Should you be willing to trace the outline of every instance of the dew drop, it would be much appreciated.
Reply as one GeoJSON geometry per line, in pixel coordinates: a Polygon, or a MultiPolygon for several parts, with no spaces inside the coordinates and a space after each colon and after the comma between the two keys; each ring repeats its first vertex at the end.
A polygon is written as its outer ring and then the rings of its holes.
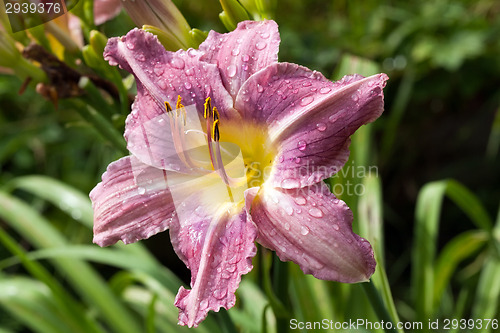
{"type": "Polygon", "coordinates": [[[310,104],[314,99],[312,96],[308,96],[301,99],[303,100],[300,101],[300,105],[302,106],[306,106],[310,104]]]}
{"type": "Polygon", "coordinates": [[[240,51],[237,47],[235,50],[234,48],[231,52],[232,55],[235,56],[239,55],[240,51]]]}
{"type": "Polygon", "coordinates": [[[201,301],[199,307],[200,305],[200,309],[206,309],[208,306],[208,299],[205,299],[201,301]]]}
{"type": "Polygon", "coordinates": [[[198,53],[197,50],[190,48],[187,52],[187,54],[191,57],[195,57],[197,54],[198,53]]]}
{"type": "Polygon", "coordinates": [[[359,99],[359,89],[356,93],[352,94],[351,99],[355,102],[357,102],[359,99]]]}
{"type": "Polygon", "coordinates": [[[332,89],[328,87],[324,87],[322,88],[321,88],[319,92],[322,94],[326,94],[330,92],[331,90],[332,89]]]}
{"type": "Polygon", "coordinates": [[[301,158],[297,157],[295,159],[295,163],[298,164],[301,162],[301,158]]]}
{"type": "Polygon", "coordinates": [[[159,63],[157,63],[154,67],[154,72],[157,76],[161,76],[164,72],[163,64],[159,63]]]}
{"type": "Polygon", "coordinates": [[[232,78],[233,77],[236,75],[237,68],[236,67],[234,64],[232,64],[227,67],[227,73],[228,77],[232,78]]]}
{"type": "Polygon", "coordinates": [[[288,215],[292,216],[294,211],[292,207],[291,206],[287,206],[286,208],[285,206],[285,210],[288,215]]]}
{"type": "Polygon", "coordinates": [[[269,232],[269,234],[271,237],[276,235],[277,233],[275,229],[271,229],[269,232]]]}
{"type": "Polygon", "coordinates": [[[336,120],[336,116],[334,115],[330,115],[332,116],[329,116],[328,120],[330,123],[334,123],[336,120]]]}
{"type": "Polygon", "coordinates": [[[137,54],[135,58],[137,58],[135,59],[141,62],[144,62],[146,58],[145,57],[143,53],[138,53],[140,54],[137,54]]]}
{"type": "Polygon", "coordinates": [[[260,35],[262,39],[268,39],[270,36],[271,35],[267,32],[262,32],[264,33],[260,33],[262,34],[260,35]]]}
{"type": "Polygon", "coordinates": [[[264,89],[262,85],[258,84],[257,85],[257,91],[260,93],[262,93],[264,89]]]}
{"type": "Polygon", "coordinates": [[[302,140],[300,140],[299,142],[298,140],[297,147],[300,151],[304,151],[305,150],[307,145],[306,141],[302,140]]]}
{"type": "Polygon", "coordinates": [[[126,42],[126,45],[128,49],[133,50],[135,49],[135,44],[134,44],[131,42],[126,42]]]}
{"type": "Polygon", "coordinates": [[[326,124],[322,123],[317,123],[316,126],[317,130],[321,132],[325,131],[327,127],[326,124]]]}
{"type": "Polygon", "coordinates": [[[337,232],[340,228],[338,224],[334,224],[333,227],[337,232]]]}
{"type": "Polygon", "coordinates": [[[312,85],[310,82],[305,82],[303,83],[302,84],[303,87],[308,87],[312,85]]]}
{"type": "Polygon", "coordinates": [[[301,229],[301,234],[305,236],[306,235],[308,234],[310,230],[309,229],[308,227],[304,226],[302,226],[301,229]]]}
{"type": "Polygon", "coordinates": [[[167,85],[165,81],[160,79],[158,82],[159,87],[164,90],[168,89],[167,88],[167,85]]]}
{"type": "Polygon", "coordinates": [[[285,189],[296,188],[300,186],[300,181],[296,179],[291,178],[287,178],[287,179],[282,180],[281,185],[281,187],[285,189]]]}
{"type": "Polygon", "coordinates": [[[291,227],[289,223],[285,223],[284,226],[284,227],[286,230],[290,230],[291,227]]]}
{"type": "Polygon", "coordinates": [[[257,50],[262,50],[268,45],[264,42],[257,42],[255,46],[257,50]]]}
{"type": "Polygon", "coordinates": [[[279,162],[282,163],[284,162],[284,157],[282,154],[279,158],[279,162]]]}
{"type": "Polygon", "coordinates": [[[244,62],[248,62],[250,58],[249,56],[245,54],[245,55],[242,56],[242,61],[244,62]]]}
{"type": "Polygon", "coordinates": [[[171,60],[171,65],[175,68],[179,69],[183,69],[185,67],[185,63],[183,59],[179,58],[175,58],[171,60]]]}
{"type": "Polygon", "coordinates": [[[188,90],[192,88],[192,87],[191,83],[187,82],[185,82],[184,85],[184,87],[188,90]]]}
{"type": "Polygon", "coordinates": [[[302,206],[306,204],[307,202],[306,198],[302,197],[303,196],[299,196],[294,199],[294,200],[296,204],[302,206]]]}
{"type": "Polygon", "coordinates": [[[142,187],[138,187],[137,192],[138,190],[138,194],[142,195],[145,194],[146,190],[146,189],[142,187]]]}
{"type": "Polygon", "coordinates": [[[313,208],[310,208],[308,212],[309,212],[310,215],[314,217],[321,218],[323,216],[323,212],[319,209],[315,207],[311,207],[313,208]]]}
{"type": "Polygon", "coordinates": [[[188,68],[185,72],[186,75],[188,76],[192,76],[194,74],[194,70],[190,68],[188,68]]]}

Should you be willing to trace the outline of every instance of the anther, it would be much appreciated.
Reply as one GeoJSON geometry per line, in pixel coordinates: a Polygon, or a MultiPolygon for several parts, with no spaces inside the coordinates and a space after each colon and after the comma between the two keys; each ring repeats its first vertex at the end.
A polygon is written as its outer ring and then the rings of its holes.
{"type": "Polygon", "coordinates": [[[207,97],[205,102],[204,105],[204,118],[206,119],[210,116],[211,104],[211,98],[209,97],[207,97]]]}
{"type": "Polygon", "coordinates": [[[167,113],[171,112],[172,110],[171,106],[170,105],[167,101],[163,102],[165,103],[165,108],[167,113]]]}
{"type": "Polygon", "coordinates": [[[176,109],[180,109],[184,107],[181,103],[181,97],[182,96],[178,95],[176,106],[176,109]]]}
{"type": "Polygon", "coordinates": [[[213,128],[212,130],[214,138],[214,141],[219,141],[220,137],[218,123],[219,125],[219,119],[216,119],[213,124],[213,128]]]}

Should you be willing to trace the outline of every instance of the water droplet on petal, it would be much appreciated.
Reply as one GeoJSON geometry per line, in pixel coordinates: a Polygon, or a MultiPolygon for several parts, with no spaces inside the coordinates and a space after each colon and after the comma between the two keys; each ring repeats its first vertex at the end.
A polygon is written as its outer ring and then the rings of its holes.
{"type": "Polygon", "coordinates": [[[312,96],[308,96],[303,98],[302,99],[300,103],[301,106],[306,106],[310,104],[314,99],[312,96]]]}
{"type": "Polygon", "coordinates": [[[306,204],[307,202],[306,198],[302,197],[303,196],[299,196],[294,199],[294,200],[297,205],[301,205],[301,206],[306,204]]]}
{"type": "Polygon", "coordinates": [[[213,293],[214,298],[218,299],[219,300],[223,299],[227,294],[227,292],[226,288],[222,288],[220,289],[216,289],[213,293]]]}
{"type": "Polygon", "coordinates": [[[242,61],[244,62],[248,62],[250,58],[249,56],[245,54],[245,55],[242,56],[242,61]]]}
{"type": "Polygon", "coordinates": [[[306,82],[302,83],[303,88],[304,87],[307,87],[313,85],[309,82],[306,82]]]}
{"type": "Polygon", "coordinates": [[[190,68],[188,68],[185,72],[186,75],[188,76],[192,76],[194,74],[194,70],[190,68]]]}
{"type": "Polygon", "coordinates": [[[262,86],[259,84],[257,84],[257,91],[260,93],[262,93],[264,89],[263,86],[262,86]]]}
{"type": "Polygon", "coordinates": [[[257,42],[255,46],[257,50],[262,50],[268,45],[264,42],[257,42]]]}
{"type": "Polygon", "coordinates": [[[286,230],[290,230],[290,228],[291,228],[289,223],[285,223],[284,226],[284,227],[286,230]]]}
{"type": "Polygon", "coordinates": [[[185,63],[183,59],[177,57],[173,59],[172,58],[171,62],[170,62],[173,67],[179,69],[183,69],[185,67],[185,63]]]}
{"type": "Polygon", "coordinates": [[[336,120],[336,116],[334,115],[330,115],[328,119],[330,123],[334,123],[336,120]]]}
{"type": "Polygon", "coordinates": [[[138,194],[142,195],[145,194],[146,190],[146,189],[142,187],[138,187],[137,192],[138,190],[138,194]]]}
{"type": "Polygon", "coordinates": [[[165,81],[160,79],[158,82],[159,87],[164,90],[168,89],[167,88],[167,85],[165,81]]]}
{"type": "Polygon", "coordinates": [[[324,87],[322,88],[321,88],[319,92],[322,94],[326,94],[330,92],[331,90],[331,88],[329,87],[324,87]]]}
{"type": "Polygon", "coordinates": [[[304,151],[305,150],[307,145],[306,141],[302,140],[300,140],[299,142],[298,140],[297,147],[300,151],[304,151]]]}
{"type": "Polygon", "coordinates": [[[184,85],[185,88],[189,90],[189,89],[193,88],[192,87],[191,83],[187,82],[185,82],[184,85]]]}
{"type": "Polygon", "coordinates": [[[319,208],[313,207],[308,211],[310,215],[314,217],[321,218],[323,215],[323,213],[319,208]]]}
{"type": "Polygon", "coordinates": [[[128,49],[133,50],[135,49],[135,44],[134,44],[131,42],[126,42],[126,45],[128,49]]]}
{"type": "Polygon", "coordinates": [[[187,52],[187,54],[191,57],[195,57],[197,55],[198,51],[194,49],[190,48],[187,52]]]}
{"type": "Polygon", "coordinates": [[[237,47],[235,50],[234,48],[231,52],[231,53],[233,56],[237,56],[240,52],[240,51],[237,47]]]}
{"type": "Polygon", "coordinates": [[[308,234],[310,230],[309,229],[308,227],[304,226],[302,226],[301,229],[301,234],[305,236],[306,235],[308,234]]]}
{"type": "Polygon", "coordinates": [[[287,178],[287,179],[282,180],[281,185],[282,188],[287,189],[294,188],[298,188],[300,185],[300,181],[296,179],[291,178],[287,178]]]}
{"type": "Polygon", "coordinates": [[[327,127],[326,124],[322,123],[317,123],[316,126],[317,130],[321,132],[325,131],[327,127]]]}
{"type": "Polygon", "coordinates": [[[334,224],[333,227],[334,229],[338,231],[340,228],[338,224],[334,224]]]}
{"type": "Polygon", "coordinates": [[[144,62],[146,58],[145,57],[143,53],[138,53],[135,58],[137,58],[135,59],[141,62],[144,62]]]}
{"type": "Polygon", "coordinates": [[[228,77],[232,78],[233,77],[236,75],[237,68],[236,67],[234,64],[232,64],[227,67],[227,73],[228,77]]]}
{"type": "Polygon", "coordinates": [[[301,158],[297,157],[295,159],[295,163],[298,164],[301,162],[301,158]]]}
{"type": "Polygon", "coordinates": [[[279,158],[279,162],[282,163],[284,161],[284,157],[282,154],[279,158]]]}
{"type": "Polygon", "coordinates": [[[163,64],[162,64],[158,62],[154,67],[154,73],[158,76],[160,76],[164,73],[164,69],[163,64]]]}
{"type": "Polygon", "coordinates": [[[264,33],[260,33],[262,34],[260,35],[262,39],[266,39],[270,37],[270,34],[267,32],[262,32],[264,33]]]}

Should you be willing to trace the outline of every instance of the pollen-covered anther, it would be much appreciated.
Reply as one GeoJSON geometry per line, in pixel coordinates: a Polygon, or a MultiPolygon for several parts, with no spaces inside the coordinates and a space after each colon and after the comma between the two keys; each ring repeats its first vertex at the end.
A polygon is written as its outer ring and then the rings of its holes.
{"type": "Polygon", "coordinates": [[[211,98],[209,97],[207,97],[204,104],[204,117],[206,120],[209,116],[210,118],[211,104],[211,98]]]}
{"type": "Polygon", "coordinates": [[[166,111],[168,113],[172,111],[172,107],[170,105],[167,101],[164,102],[166,111]]]}

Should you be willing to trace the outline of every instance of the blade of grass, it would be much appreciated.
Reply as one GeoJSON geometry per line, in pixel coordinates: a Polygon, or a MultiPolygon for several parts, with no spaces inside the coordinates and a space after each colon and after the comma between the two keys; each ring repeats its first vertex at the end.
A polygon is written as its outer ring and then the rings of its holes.
{"type": "MultiPolygon", "coordinates": [[[[134,333],[140,330],[139,326],[130,312],[116,297],[111,291],[104,281],[87,263],[72,259],[59,258],[53,260],[55,267],[60,271],[66,275],[70,283],[80,295],[84,299],[90,304],[94,305],[102,314],[104,320],[117,331],[134,333]]],[[[67,244],[63,236],[55,229],[47,221],[28,205],[20,200],[10,195],[0,191],[0,216],[13,228],[33,245],[39,248],[65,247],[67,244]]]]}
{"type": "Polygon", "coordinates": [[[65,321],[62,321],[59,313],[60,307],[52,301],[54,296],[48,287],[36,280],[23,277],[10,277],[0,279],[0,305],[3,307],[26,326],[30,328],[33,332],[48,333],[58,333],[73,332],[74,326],[67,326],[65,321]]]}
{"type": "Polygon", "coordinates": [[[83,315],[84,311],[71,297],[56,279],[40,264],[29,259],[27,254],[7,232],[0,228],[0,241],[10,252],[16,256],[18,262],[22,263],[26,270],[39,281],[44,283],[51,290],[52,296],[58,307],[60,314],[60,321],[66,323],[70,327],[72,332],[80,332],[84,333],[97,332],[101,332],[97,327],[96,323],[91,322],[87,316],[83,315]]]}
{"type": "Polygon", "coordinates": [[[487,244],[489,238],[487,233],[481,230],[480,231],[475,230],[465,232],[457,236],[447,243],[441,252],[436,262],[434,272],[435,279],[434,292],[434,308],[437,308],[440,302],[443,292],[448,285],[453,274],[459,263],[477,253],[480,248],[487,244]]]}
{"type": "Polygon", "coordinates": [[[420,321],[425,321],[431,318],[432,314],[432,305],[434,290],[434,260],[436,252],[436,245],[440,213],[443,199],[446,189],[446,182],[441,181],[427,184],[420,191],[417,199],[416,208],[415,237],[413,246],[412,275],[412,288],[416,311],[416,319],[420,321]]]}
{"type": "MultiPolygon", "coordinates": [[[[364,193],[359,199],[358,205],[360,234],[364,236],[369,240],[373,247],[375,257],[377,264],[376,270],[372,277],[373,282],[377,291],[381,293],[382,298],[388,313],[393,323],[399,322],[399,317],[394,302],[385,268],[384,259],[384,253],[383,224],[383,210],[381,180],[374,174],[369,174],[363,179],[364,193]]],[[[403,332],[403,330],[398,330],[398,332],[403,332]]]]}
{"type": "Polygon", "coordinates": [[[417,320],[426,320],[430,318],[434,312],[435,277],[434,268],[438,230],[442,202],[445,195],[449,197],[471,220],[475,225],[487,231],[490,236],[492,232],[492,222],[486,210],[477,197],[465,187],[456,181],[452,180],[443,180],[426,184],[419,193],[417,200],[415,219],[415,238],[412,251],[413,260],[412,263],[412,289],[414,293],[415,306],[417,315],[417,320]]]}
{"type": "MultiPolygon", "coordinates": [[[[477,289],[472,309],[472,317],[477,319],[486,318],[498,318],[500,291],[500,279],[498,278],[500,275],[500,255],[498,251],[500,243],[500,205],[497,218],[493,232],[492,245],[490,249],[490,254],[487,259],[481,272],[477,289]]],[[[491,326],[489,329],[482,328],[480,332],[492,332],[491,326]]]]}

